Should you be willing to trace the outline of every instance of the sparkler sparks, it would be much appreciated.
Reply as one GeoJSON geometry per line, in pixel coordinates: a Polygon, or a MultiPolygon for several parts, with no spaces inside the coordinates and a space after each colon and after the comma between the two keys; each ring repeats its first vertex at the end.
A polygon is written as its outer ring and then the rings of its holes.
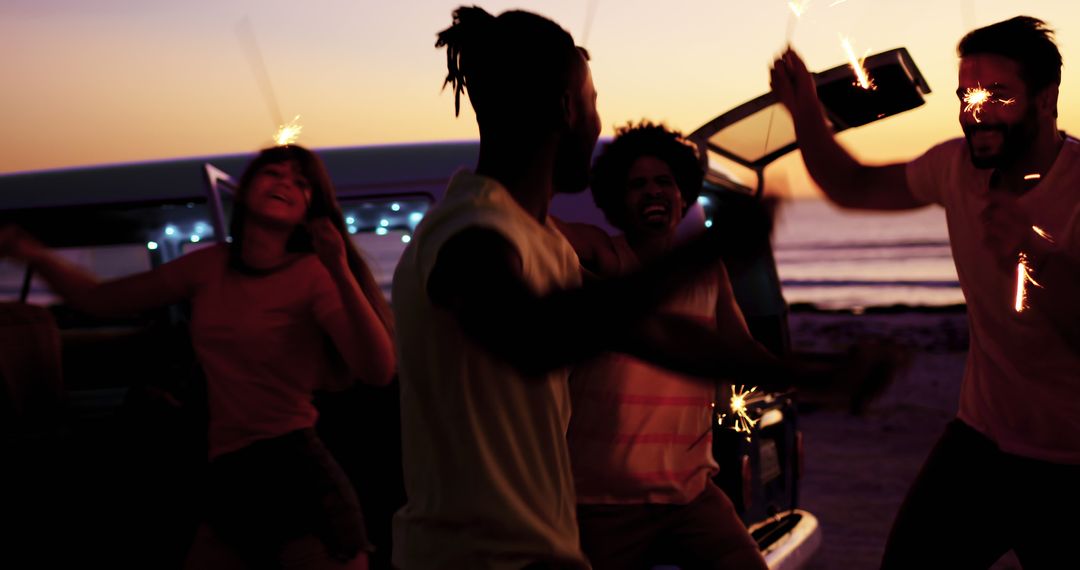
{"type": "Polygon", "coordinates": [[[968,88],[963,97],[963,102],[965,103],[964,112],[966,113],[970,112],[977,123],[980,123],[979,113],[983,105],[990,100],[991,92],[981,87],[974,88],[968,88]]]}
{"type": "Polygon", "coordinates": [[[864,65],[866,54],[861,58],[856,57],[851,42],[848,38],[841,36],[841,42],[849,61],[850,66],[856,75],[857,81],[854,83],[865,90],[876,90],[877,87],[870,76],[864,65]]]}
{"type": "MultiPolygon", "coordinates": [[[[751,387],[747,388],[742,385],[732,387],[732,395],[729,402],[730,415],[732,419],[731,429],[738,433],[745,433],[747,441],[749,441],[751,432],[759,420],[749,417],[747,406],[764,398],[763,394],[756,394],[757,387],[751,387]]],[[[723,426],[725,418],[729,417],[729,413],[719,413],[717,420],[719,425],[723,426]]]]}
{"type": "Polygon", "coordinates": [[[1038,235],[1052,244],[1054,243],[1054,239],[1050,234],[1040,227],[1032,225],[1032,230],[1038,235]]]}
{"type": "Polygon", "coordinates": [[[286,146],[297,141],[302,130],[302,127],[299,123],[300,115],[296,115],[288,124],[280,125],[274,137],[275,144],[278,146],[286,146]]]}
{"type": "Polygon", "coordinates": [[[789,0],[788,5],[793,14],[799,19],[806,11],[808,6],[813,0],[789,0]]]}
{"type": "Polygon", "coordinates": [[[1029,307],[1027,301],[1027,288],[1028,284],[1038,287],[1042,287],[1032,276],[1026,253],[1020,252],[1017,265],[1017,274],[1016,293],[1014,309],[1017,313],[1021,313],[1029,307]]]}
{"type": "Polygon", "coordinates": [[[962,101],[966,104],[962,112],[971,113],[976,123],[981,123],[979,116],[983,106],[988,103],[995,102],[1005,105],[1010,105],[1014,103],[1016,99],[995,99],[993,93],[980,85],[974,88],[969,88],[965,90],[962,101]]]}
{"type": "Polygon", "coordinates": [[[788,19],[786,38],[786,44],[791,45],[792,38],[798,23],[801,19],[803,14],[807,11],[809,3],[813,0],[789,0],[788,4],[791,14],[788,19]]]}
{"type": "MultiPolygon", "coordinates": [[[[1021,313],[1029,307],[1027,300],[1027,288],[1029,284],[1036,287],[1043,287],[1033,277],[1026,253],[1021,252],[1018,257],[1016,280],[1016,292],[1014,308],[1017,313],[1021,313]]],[[[1038,236],[1052,244],[1055,243],[1052,235],[1039,226],[1034,225],[1030,227],[1038,236]]]]}

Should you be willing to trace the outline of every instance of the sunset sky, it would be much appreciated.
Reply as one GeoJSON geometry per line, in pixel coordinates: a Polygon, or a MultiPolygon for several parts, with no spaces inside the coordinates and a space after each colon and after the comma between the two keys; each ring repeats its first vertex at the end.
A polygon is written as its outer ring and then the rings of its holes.
{"type": "MultiPolygon", "coordinates": [[[[285,120],[301,114],[302,144],[315,148],[477,138],[470,111],[454,119],[452,93],[440,91],[445,71],[445,54],[433,46],[436,31],[449,26],[451,12],[460,0],[404,0],[399,2],[364,0],[188,0],[180,3],[143,0],[4,0],[0,5],[0,61],[2,122],[0,173],[250,151],[267,145],[278,121],[268,101],[272,97],[285,120]],[[259,46],[273,94],[261,88],[241,23],[245,21],[259,46]]],[[[791,17],[786,0],[594,0],[495,0],[478,3],[493,13],[521,7],[557,20],[589,49],[605,134],[629,120],[651,117],[688,132],[735,105],[768,91],[768,64],[784,45],[791,17]]],[[[955,44],[966,30],[1023,13],[1046,19],[1057,31],[1065,62],[1059,124],[1067,130],[1080,121],[1080,4],[1071,1],[929,0],[812,0],[793,33],[793,43],[815,71],[845,62],[838,35],[850,36],[859,52],[906,46],[934,90],[924,107],[842,135],[844,141],[864,159],[879,161],[911,158],[939,140],[958,134],[955,44]]],[[[808,187],[795,159],[773,168],[777,186],[801,195],[808,187]]]]}

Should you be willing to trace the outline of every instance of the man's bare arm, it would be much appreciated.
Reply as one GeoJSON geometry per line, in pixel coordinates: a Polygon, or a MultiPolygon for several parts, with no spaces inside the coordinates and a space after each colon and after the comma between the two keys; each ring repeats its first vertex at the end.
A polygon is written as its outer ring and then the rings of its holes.
{"type": "Polygon", "coordinates": [[[648,317],[672,291],[714,269],[717,257],[723,253],[722,247],[708,236],[681,248],[644,269],[625,276],[597,281],[580,288],[558,291],[542,296],[531,291],[522,278],[521,260],[517,252],[504,237],[491,229],[473,228],[454,236],[442,246],[427,283],[428,295],[435,304],[453,313],[467,334],[490,350],[523,370],[538,372],[568,365],[604,351],[620,350],[641,344],[627,339],[640,331],[636,327],[648,317]]]}
{"type": "Polygon", "coordinates": [[[901,210],[917,208],[927,204],[913,195],[907,184],[905,163],[877,166],[863,165],[839,144],[827,122],[812,77],[799,56],[789,48],[775,61],[771,70],[771,85],[778,99],[791,114],[803,159],[811,176],[831,201],[845,208],[876,210],[901,210]]]}

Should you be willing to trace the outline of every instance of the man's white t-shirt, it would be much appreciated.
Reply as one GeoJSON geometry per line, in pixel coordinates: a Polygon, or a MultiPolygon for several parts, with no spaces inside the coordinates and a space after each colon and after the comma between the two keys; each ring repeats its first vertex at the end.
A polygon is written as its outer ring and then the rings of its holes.
{"type": "MultiPolygon", "coordinates": [[[[1034,307],[1018,313],[1015,308],[1017,281],[1015,261],[1004,269],[1002,259],[1010,253],[991,251],[983,238],[990,229],[979,217],[987,205],[992,170],[974,168],[964,139],[952,139],[933,148],[907,166],[907,184],[917,199],[945,206],[953,258],[967,305],[970,324],[970,347],[961,389],[959,418],[994,441],[1004,452],[1057,463],[1080,464],[1080,353],[1070,346],[1045,316],[1055,307],[1034,307]]],[[[1080,141],[1068,137],[1053,165],[1034,188],[1017,198],[1017,204],[1036,226],[1059,239],[1050,255],[1078,256],[1080,243],[1059,238],[1076,234],[1080,220],[1080,141]]],[[[1038,259],[1031,259],[1031,272],[1038,281],[1038,259]]]]}
{"type": "Polygon", "coordinates": [[[454,176],[442,201],[426,215],[398,265],[393,282],[393,303],[397,324],[401,391],[403,456],[408,504],[394,517],[394,563],[402,569],[519,569],[533,561],[547,560],[573,567],[589,568],[579,545],[572,477],[565,435],[571,412],[566,369],[528,378],[472,341],[451,313],[431,304],[426,285],[442,245],[461,231],[479,227],[499,232],[520,254],[524,282],[538,294],[580,285],[578,256],[549,218],[545,226],[526,213],[498,181],[462,171],[454,176]]]}

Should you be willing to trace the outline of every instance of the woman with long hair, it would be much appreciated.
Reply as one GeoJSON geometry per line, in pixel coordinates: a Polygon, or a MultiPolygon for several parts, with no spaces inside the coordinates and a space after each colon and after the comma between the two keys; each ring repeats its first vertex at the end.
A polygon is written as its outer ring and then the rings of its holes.
{"type": "Polygon", "coordinates": [[[230,228],[233,241],[202,249],[144,273],[104,283],[62,259],[16,227],[0,228],[0,257],[25,261],[74,309],[100,316],[128,314],[185,301],[191,302],[191,338],[207,380],[209,415],[209,474],[206,521],[199,528],[186,565],[191,568],[264,566],[366,568],[369,546],[354,489],[313,430],[318,414],[311,400],[315,390],[347,389],[355,380],[372,385],[389,384],[396,368],[389,307],[366,264],[350,242],[333,187],[321,161],[307,149],[293,145],[268,148],[259,153],[241,177],[230,228]]]}

